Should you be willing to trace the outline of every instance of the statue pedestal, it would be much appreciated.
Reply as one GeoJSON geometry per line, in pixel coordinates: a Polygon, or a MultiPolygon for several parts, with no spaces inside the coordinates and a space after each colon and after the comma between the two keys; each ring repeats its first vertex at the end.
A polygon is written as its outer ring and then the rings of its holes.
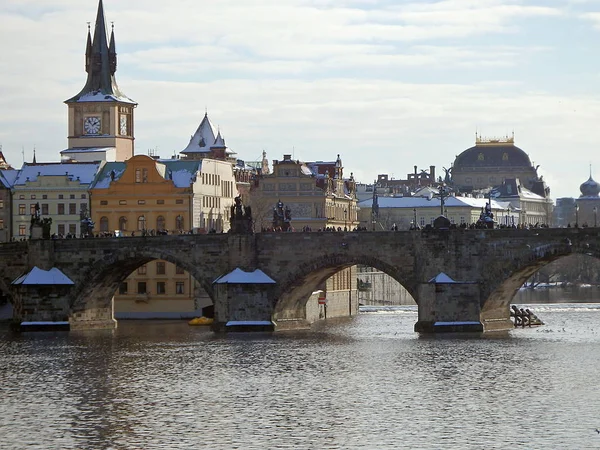
{"type": "Polygon", "coordinates": [[[41,224],[36,223],[31,225],[30,230],[30,239],[34,240],[39,239],[43,239],[43,228],[41,224]]]}

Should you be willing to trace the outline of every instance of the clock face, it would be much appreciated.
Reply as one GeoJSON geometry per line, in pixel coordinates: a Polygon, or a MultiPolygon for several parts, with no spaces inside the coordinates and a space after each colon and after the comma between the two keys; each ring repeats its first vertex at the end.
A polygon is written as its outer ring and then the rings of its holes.
{"type": "Polygon", "coordinates": [[[127,120],[127,116],[125,115],[121,115],[120,118],[120,134],[123,135],[127,135],[128,133],[127,120]]]}
{"type": "Polygon", "coordinates": [[[84,119],[84,130],[85,134],[99,134],[100,130],[101,124],[100,118],[96,116],[89,116],[84,119]]]}

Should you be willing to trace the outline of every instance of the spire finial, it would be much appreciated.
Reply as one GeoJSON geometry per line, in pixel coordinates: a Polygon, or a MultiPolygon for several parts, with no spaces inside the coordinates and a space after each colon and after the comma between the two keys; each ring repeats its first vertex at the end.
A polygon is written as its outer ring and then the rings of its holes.
{"type": "Polygon", "coordinates": [[[88,31],[89,33],[91,30],[91,22],[88,21],[87,23],[88,31]]]}
{"type": "Polygon", "coordinates": [[[33,150],[33,164],[36,164],[36,149],[34,145],[33,150]]]}

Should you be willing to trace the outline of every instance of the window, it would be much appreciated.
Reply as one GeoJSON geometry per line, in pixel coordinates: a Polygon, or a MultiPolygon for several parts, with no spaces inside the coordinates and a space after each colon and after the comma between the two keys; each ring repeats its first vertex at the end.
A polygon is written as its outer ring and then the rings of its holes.
{"type": "Polygon", "coordinates": [[[64,236],[65,234],[65,225],[63,224],[59,224],[57,228],[58,234],[64,236]]]}
{"type": "Polygon", "coordinates": [[[65,213],[65,204],[63,203],[59,203],[58,206],[58,215],[64,215],[65,213]]]}
{"type": "Polygon", "coordinates": [[[26,205],[24,204],[19,204],[19,215],[24,216],[26,213],[26,205]]]}
{"type": "Polygon", "coordinates": [[[165,262],[161,261],[158,261],[156,264],[156,274],[158,275],[162,275],[166,274],[166,267],[165,262]]]}
{"type": "Polygon", "coordinates": [[[145,216],[139,216],[138,219],[137,223],[137,227],[138,231],[142,231],[146,229],[145,220],[145,216]]]}
{"type": "Polygon", "coordinates": [[[3,209],[4,207],[4,200],[2,199],[0,199],[0,209],[3,209]]]}
{"type": "Polygon", "coordinates": [[[157,199],[157,204],[162,205],[164,204],[164,199],[159,199],[158,201],[157,199]]]}
{"type": "Polygon", "coordinates": [[[19,195],[19,199],[25,199],[25,195],[21,195],[23,194],[19,195]]]}
{"type": "Polygon", "coordinates": [[[158,216],[157,221],[157,225],[156,227],[158,231],[164,231],[165,229],[165,218],[162,216],[158,216]]]}
{"type": "Polygon", "coordinates": [[[58,197],[58,199],[63,199],[64,198],[63,194],[59,194],[58,197]]]}
{"type": "Polygon", "coordinates": [[[36,199],[36,195],[35,194],[31,194],[30,199],[36,199]]]}
{"type": "Polygon", "coordinates": [[[142,181],[143,183],[147,183],[148,181],[148,169],[144,168],[142,171],[142,181]]]}
{"type": "Polygon", "coordinates": [[[124,231],[126,230],[127,220],[127,218],[123,216],[122,215],[119,219],[119,230],[124,231]]]}
{"type": "Polygon", "coordinates": [[[86,199],[86,194],[81,194],[81,199],[86,199]]]}
{"type": "Polygon", "coordinates": [[[144,200],[138,200],[138,205],[145,205],[146,203],[146,201],[144,200]]]}
{"type": "Polygon", "coordinates": [[[128,293],[128,283],[126,282],[121,282],[119,286],[119,294],[123,295],[128,293]]]}
{"type": "Polygon", "coordinates": [[[183,216],[179,215],[176,218],[176,229],[181,231],[182,229],[183,231],[183,216]]]}
{"type": "Polygon", "coordinates": [[[0,230],[3,230],[4,228],[4,220],[2,219],[0,219],[0,230]]]}
{"type": "Polygon", "coordinates": [[[139,273],[137,274],[143,275],[147,273],[147,266],[145,265],[143,265],[139,267],[137,272],[139,273]]]}
{"type": "Polygon", "coordinates": [[[162,281],[160,281],[156,283],[156,293],[159,294],[166,294],[166,283],[162,281]]]}
{"type": "Polygon", "coordinates": [[[70,198],[69,196],[70,199],[75,199],[75,195],[74,194],[70,194],[70,198]]]}
{"type": "Polygon", "coordinates": [[[69,213],[70,215],[74,215],[77,214],[77,205],[74,203],[69,203],[69,213]]]}
{"type": "Polygon", "coordinates": [[[25,236],[26,234],[26,225],[22,224],[20,225],[19,226],[19,236],[25,236]]]}
{"type": "Polygon", "coordinates": [[[108,201],[106,200],[102,200],[101,202],[100,200],[100,205],[103,206],[104,206],[108,205],[108,201]]]}
{"type": "Polygon", "coordinates": [[[176,204],[181,204],[185,203],[183,201],[183,199],[176,199],[176,204]]]}
{"type": "Polygon", "coordinates": [[[30,204],[30,215],[35,215],[36,211],[36,205],[34,204],[30,204]]]}
{"type": "Polygon", "coordinates": [[[176,268],[175,273],[178,274],[183,274],[185,273],[184,269],[178,266],[176,266],[176,268]]]}
{"type": "Polygon", "coordinates": [[[141,170],[140,168],[136,168],[135,171],[135,181],[136,183],[140,183],[141,181],[141,170]]]}
{"type": "Polygon", "coordinates": [[[44,203],[44,204],[41,205],[41,214],[44,215],[48,215],[49,213],[49,205],[44,203]]]}
{"type": "Polygon", "coordinates": [[[74,235],[78,234],[77,233],[77,225],[75,224],[69,224],[69,234],[74,235]]]}
{"type": "Polygon", "coordinates": [[[147,293],[146,282],[138,282],[137,293],[140,294],[145,294],[147,293]]]}
{"type": "Polygon", "coordinates": [[[100,218],[100,231],[103,232],[108,232],[109,230],[109,224],[108,217],[104,216],[100,218]]]}
{"type": "Polygon", "coordinates": [[[119,205],[127,205],[127,201],[125,200],[119,200],[119,205]]]}
{"type": "Polygon", "coordinates": [[[48,197],[45,193],[43,196],[42,194],[42,199],[47,199],[48,197]]]}
{"type": "Polygon", "coordinates": [[[180,281],[176,282],[176,294],[185,294],[185,283],[183,282],[178,282],[180,281]]]}

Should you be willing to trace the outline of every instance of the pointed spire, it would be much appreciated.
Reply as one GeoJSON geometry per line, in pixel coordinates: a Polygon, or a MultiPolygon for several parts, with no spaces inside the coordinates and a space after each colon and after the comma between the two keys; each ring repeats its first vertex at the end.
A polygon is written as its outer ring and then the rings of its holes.
{"type": "Polygon", "coordinates": [[[32,163],[35,164],[36,164],[36,150],[34,145],[33,152],[33,159],[32,163]]]}
{"type": "Polygon", "coordinates": [[[90,22],[87,23],[88,27],[88,31],[86,49],[86,64],[85,68],[87,73],[90,73],[92,60],[92,44],[91,31],[90,22]]]}
{"type": "Polygon", "coordinates": [[[117,62],[117,58],[115,41],[114,32],[114,22],[111,22],[111,34],[109,48],[109,60],[110,72],[112,76],[116,72],[117,62]]]}
{"type": "Polygon", "coordinates": [[[86,49],[86,71],[88,75],[86,83],[84,87],[79,94],[66,101],[68,103],[82,101],[102,101],[111,100],[135,104],[135,102],[127,97],[120,91],[118,86],[114,77],[117,65],[117,58],[114,34],[114,27],[111,33],[110,42],[110,47],[108,41],[106,24],[103,5],[103,1],[99,0],[93,38],[93,40],[88,26],[88,41],[86,49]]]}

